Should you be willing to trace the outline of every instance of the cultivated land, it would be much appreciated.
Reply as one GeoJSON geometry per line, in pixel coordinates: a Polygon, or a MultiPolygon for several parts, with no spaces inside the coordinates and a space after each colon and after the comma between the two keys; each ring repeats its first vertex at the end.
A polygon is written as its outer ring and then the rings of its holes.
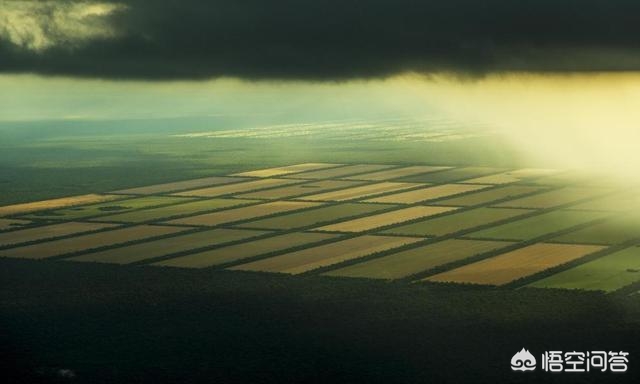
{"type": "Polygon", "coordinates": [[[174,204],[167,206],[137,210],[131,212],[102,216],[91,221],[121,222],[130,223],[135,223],[147,221],[153,221],[170,218],[178,216],[187,216],[207,211],[211,211],[251,204],[260,202],[256,200],[234,199],[215,199],[196,200],[185,203],[174,204]]]}
{"type": "Polygon", "coordinates": [[[355,203],[341,203],[333,205],[310,209],[302,212],[280,215],[275,217],[253,221],[243,224],[237,225],[240,227],[264,229],[291,229],[312,226],[329,222],[339,221],[343,219],[347,219],[354,216],[369,214],[379,211],[392,209],[396,207],[395,205],[355,203]]]}
{"type": "Polygon", "coordinates": [[[436,186],[389,195],[366,200],[367,202],[386,203],[409,204],[427,201],[479,190],[490,187],[486,185],[481,185],[446,184],[444,185],[436,186]]]}
{"type": "Polygon", "coordinates": [[[374,236],[362,236],[290,253],[230,268],[236,270],[274,272],[292,274],[299,274],[323,267],[398,247],[418,241],[418,238],[374,236]]]}
{"type": "Polygon", "coordinates": [[[539,243],[466,265],[425,279],[429,281],[436,282],[450,282],[489,285],[502,285],[527,276],[534,274],[579,258],[602,249],[600,246],[584,245],[549,244],[539,243]]]}
{"type": "Polygon", "coordinates": [[[154,265],[190,268],[200,268],[233,262],[244,259],[269,253],[280,251],[299,246],[336,238],[336,235],[299,232],[261,239],[236,245],[232,245],[216,249],[170,259],[154,263],[154,265]]]}
{"type": "Polygon", "coordinates": [[[420,186],[420,184],[410,183],[382,182],[373,184],[338,190],[337,191],[321,193],[303,197],[299,199],[313,201],[343,201],[363,198],[369,196],[401,190],[420,186]]]}
{"type": "Polygon", "coordinates": [[[329,190],[339,189],[357,186],[363,182],[340,180],[319,180],[317,181],[278,188],[274,188],[260,191],[237,195],[234,197],[249,199],[281,199],[312,194],[329,190]]]}
{"type": "Polygon", "coordinates": [[[146,196],[143,197],[119,200],[110,202],[76,207],[59,210],[41,212],[32,214],[24,217],[35,219],[60,220],[72,219],[71,220],[103,215],[115,212],[126,212],[134,210],[186,202],[193,200],[189,198],[170,196],[146,196]]]}
{"type": "MultiPolygon", "coordinates": [[[[640,242],[640,207],[637,190],[617,191],[609,187],[558,184],[557,180],[575,180],[573,176],[545,169],[425,165],[362,164],[310,162],[162,183],[96,194],[0,207],[0,212],[11,212],[0,219],[0,256],[28,259],[59,258],[69,261],[201,268],[212,267],[246,271],[320,274],[325,276],[428,281],[521,286],[577,268],[595,257],[603,257],[640,242]],[[553,185],[542,181],[554,179],[553,185]]],[[[615,289],[629,290],[638,281],[623,278],[615,289]]],[[[587,274],[577,273],[575,277],[590,285],[587,274]]]]}
{"type": "Polygon", "coordinates": [[[451,211],[457,209],[452,207],[442,207],[416,206],[415,207],[405,208],[389,212],[382,213],[329,225],[316,228],[316,230],[325,231],[348,232],[360,232],[386,226],[411,220],[423,217],[431,216],[451,211]]]}
{"type": "Polygon", "coordinates": [[[186,230],[187,228],[164,226],[141,225],[133,227],[121,228],[89,234],[81,235],[75,237],[62,239],[41,243],[0,250],[0,257],[4,256],[11,257],[33,259],[40,259],[67,254],[86,251],[92,249],[119,244],[177,233],[186,230]]]}
{"type": "Polygon", "coordinates": [[[598,258],[594,260],[535,282],[529,285],[530,287],[545,288],[558,288],[614,291],[640,280],[640,247],[635,246],[598,258]]]}
{"type": "Polygon", "coordinates": [[[465,259],[483,253],[508,246],[513,243],[507,242],[451,239],[419,247],[366,261],[354,265],[323,273],[331,276],[354,277],[384,279],[399,279],[433,269],[439,266],[465,259]]]}
{"type": "Polygon", "coordinates": [[[109,249],[105,251],[95,252],[80,256],[70,258],[69,260],[76,261],[127,264],[155,258],[176,253],[188,251],[195,252],[198,248],[208,247],[258,236],[270,233],[266,231],[227,229],[214,229],[183,235],[179,235],[170,237],[123,247],[109,249]]]}
{"type": "Polygon", "coordinates": [[[192,216],[185,218],[172,220],[167,222],[169,224],[192,225],[197,226],[215,226],[221,224],[245,220],[253,218],[314,207],[321,205],[320,203],[308,202],[286,201],[276,201],[267,203],[232,209],[211,213],[192,216]]]}
{"type": "Polygon", "coordinates": [[[482,207],[437,218],[424,220],[409,224],[395,227],[384,231],[381,233],[395,234],[413,236],[425,236],[429,237],[436,236],[441,236],[472,228],[523,215],[531,212],[531,210],[515,209],[488,208],[482,207]]]}

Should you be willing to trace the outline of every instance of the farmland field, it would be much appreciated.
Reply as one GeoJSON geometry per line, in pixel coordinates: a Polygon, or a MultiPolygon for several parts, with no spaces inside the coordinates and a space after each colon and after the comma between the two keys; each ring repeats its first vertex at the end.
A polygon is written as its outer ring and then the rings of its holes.
{"type": "Polygon", "coordinates": [[[409,244],[421,240],[416,238],[402,237],[368,236],[367,235],[306,249],[269,258],[230,268],[230,269],[237,270],[273,272],[292,274],[304,273],[318,268],[361,257],[409,244]]]}
{"type": "Polygon", "coordinates": [[[411,176],[400,179],[400,181],[423,183],[432,183],[436,184],[447,183],[472,179],[495,173],[499,173],[501,169],[486,167],[463,167],[461,168],[456,168],[442,171],[411,176]]]}
{"type": "Polygon", "coordinates": [[[563,188],[530,196],[501,203],[496,205],[498,207],[529,208],[541,209],[545,208],[549,208],[570,203],[600,195],[606,194],[609,190],[598,188],[588,188],[563,188]]]}
{"type": "Polygon", "coordinates": [[[531,212],[530,210],[518,209],[512,209],[490,208],[481,207],[467,211],[448,215],[439,218],[429,219],[409,224],[391,228],[380,233],[405,235],[410,236],[441,236],[460,231],[506,219],[513,218],[531,212]]]}
{"type": "Polygon", "coordinates": [[[188,268],[200,268],[233,262],[244,259],[272,252],[281,251],[301,245],[306,245],[334,238],[336,235],[300,232],[282,235],[229,246],[192,254],[154,263],[154,265],[165,266],[188,268]]]}
{"type": "Polygon", "coordinates": [[[489,187],[484,185],[445,184],[431,187],[404,192],[394,194],[366,200],[367,202],[388,203],[409,204],[427,201],[460,194],[480,190],[489,187]]]}
{"type": "Polygon", "coordinates": [[[214,197],[231,194],[239,192],[245,192],[292,184],[300,182],[296,180],[276,179],[260,179],[258,180],[254,180],[231,184],[198,189],[174,193],[174,195],[181,196],[212,197],[214,197]]]}
{"type": "Polygon", "coordinates": [[[152,221],[169,218],[176,216],[182,216],[196,214],[201,212],[234,207],[259,202],[254,200],[232,199],[222,199],[212,198],[214,199],[198,200],[155,208],[150,208],[112,215],[102,216],[92,220],[97,221],[117,222],[134,223],[146,221],[152,221]]]}
{"type": "Polygon", "coordinates": [[[529,285],[530,287],[543,288],[557,288],[574,289],[601,290],[609,292],[617,290],[640,280],[640,247],[634,246],[611,254],[600,257],[596,259],[537,281],[529,285]]]}
{"type": "Polygon", "coordinates": [[[620,243],[640,237],[640,218],[636,217],[617,217],[607,221],[589,226],[560,236],[552,239],[553,242],[570,243],[597,244],[607,245],[620,243]]]}
{"type": "Polygon", "coordinates": [[[303,164],[299,164],[287,166],[251,171],[244,172],[232,175],[232,176],[251,177],[270,177],[279,176],[302,172],[321,169],[326,168],[330,168],[339,166],[343,164],[317,163],[305,163],[303,164]]]}
{"type": "Polygon", "coordinates": [[[117,193],[128,194],[140,194],[145,195],[150,194],[167,193],[204,187],[209,186],[241,182],[247,180],[246,178],[224,177],[213,176],[204,178],[187,180],[178,182],[166,183],[148,186],[145,186],[116,191],[117,193]]]}
{"type": "Polygon", "coordinates": [[[17,244],[51,238],[64,236],[103,229],[116,226],[112,224],[92,223],[69,222],[22,229],[14,231],[0,233],[0,246],[4,246],[12,244],[17,244]]]}
{"type": "Polygon", "coordinates": [[[116,212],[126,212],[134,210],[152,207],[156,207],[191,201],[193,199],[173,196],[147,196],[137,198],[125,199],[104,203],[88,205],[51,211],[45,211],[32,214],[24,217],[51,220],[72,220],[96,216],[105,215],[116,212]]]}
{"type": "Polygon", "coordinates": [[[489,203],[497,200],[509,198],[515,198],[519,196],[534,193],[543,190],[542,188],[538,187],[513,185],[486,190],[481,190],[478,192],[471,193],[461,196],[443,200],[439,200],[432,203],[436,205],[455,206],[468,206],[489,203]]]}
{"type": "Polygon", "coordinates": [[[569,211],[558,210],[500,225],[466,235],[466,237],[475,238],[518,240],[526,240],[563,230],[595,220],[603,218],[607,214],[595,212],[569,211]]]}
{"type": "Polygon", "coordinates": [[[520,169],[518,170],[510,171],[502,173],[486,176],[479,177],[474,179],[465,180],[464,183],[491,184],[509,184],[527,180],[533,178],[541,177],[547,175],[556,173],[557,171],[545,169],[520,169]]]}
{"type": "Polygon", "coordinates": [[[464,266],[426,278],[425,281],[438,282],[450,282],[489,285],[502,285],[533,274],[582,257],[602,249],[603,247],[591,245],[575,245],[538,243],[464,266]]]}
{"type": "Polygon", "coordinates": [[[250,206],[230,209],[222,211],[192,216],[185,218],[171,220],[166,223],[171,224],[190,225],[199,226],[213,226],[225,223],[240,221],[258,217],[298,210],[319,206],[322,203],[289,201],[277,201],[250,206]]]}
{"type": "Polygon", "coordinates": [[[337,191],[321,193],[303,197],[302,200],[317,201],[341,201],[352,200],[374,195],[401,190],[419,186],[419,184],[409,183],[385,182],[381,182],[379,183],[362,186],[343,189],[337,191]]]}
{"type": "Polygon", "coordinates": [[[395,253],[324,273],[331,276],[354,277],[384,279],[399,279],[443,265],[471,257],[486,252],[507,246],[513,243],[494,241],[466,240],[451,239],[395,253]]]}
{"type": "Polygon", "coordinates": [[[353,180],[380,181],[391,180],[417,174],[421,174],[448,169],[451,167],[433,166],[411,166],[409,167],[405,167],[362,174],[354,176],[346,177],[346,179],[353,180]]]}
{"type": "Polygon", "coordinates": [[[175,253],[198,249],[204,247],[211,246],[267,234],[267,231],[224,229],[222,228],[181,235],[174,236],[157,240],[87,254],[70,258],[69,260],[76,261],[126,264],[159,257],[175,253]]]}
{"type": "Polygon", "coordinates": [[[0,231],[2,231],[12,229],[17,229],[22,227],[31,223],[32,222],[28,220],[16,219],[4,219],[0,218],[0,231]]]}
{"type": "Polygon", "coordinates": [[[304,172],[284,177],[287,177],[305,179],[324,179],[339,178],[352,175],[376,171],[393,167],[389,165],[375,164],[357,164],[355,165],[348,165],[340,167],[314,171],[304,172]]]}
{"type": "Polygon", "coordinates": [[[54,199],[29,203],[24,203],[5,206],[0,207],[0,217],[22,213],[27,213],[35,211],[39,211],[49,209],[57,209],[62,207],[66,207],[87,204],[119,199],[123,197],[116,195],[109,195],[89,194],[87,195],[77,196],[54,199]]]}
{"type": "Polygon", "coordinates": [[[394,211],[382,213],[329,225],[316,228],[316,230],[325,231],[350,232],[360,232],[390,225],[423,217],[431,216],[451,211],[457,209],[453,207],[441,207],[415,206],[394,211]]]}
{"type": "Polygon", "coordinates": [[[306,195],[329,190],[353,187],[363,183],[362,182],[342,180],[320,180],[302,184],[297,184],[292,186],[288,186],[235,195],[236,198],[255,199],[281,199],[295,197],[301,195],[306,195]]]}
{"type": "Polygon", "coordinates": [[[52,240],[47,242],[0,250],[0,256],[20,258],[36,259],[40,259],[72,253],[86,251],[91,249],[125,243],[132,241],[146,239],[181,232],[188,228],[165,226],[140,225],[135,227],[119,228],[90,234],[80,235],[75,237],[56,240],[52,240]]]}
{"type": "Polygon", "coordinates": [[[334,205],[323,206],[296,213],[286,214],[271,218],[257,220],[238,225],[239,227],[265,229],[290,229],[311,226],[327,222],[331,222],[365,214],[393,208],[396,207],[394,205],[353,203],[342,203],[334,205]]]}

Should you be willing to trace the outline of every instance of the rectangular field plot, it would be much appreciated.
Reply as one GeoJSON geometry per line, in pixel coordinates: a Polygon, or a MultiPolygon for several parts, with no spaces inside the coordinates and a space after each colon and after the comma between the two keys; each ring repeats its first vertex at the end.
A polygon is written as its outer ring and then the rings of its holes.
{"type": "Polygon", "coordinates": [[[125,243],[132,241],[146,239],[176,233],[186,230],[188,228],[164,226],[141,225],[133,227],[121,228],[95,233],[75,236],[75,237],[56,240],[3,250],[0,250],[0,256],[19,258],[40,259],[102,247],[125,243]]]}
{"type": "Polygon", "coordinates": [[[453,207],[416,206],[378,214],[320,227],[315,229],[320,231],[353,232],[361,232],[419,218],[431,216],[457,209],[453,207]]]}
{"type": "Polygon", "coordinates": [[[380,181],[392,180],[397,178],[437,171],[451,168],[452,167],[436,166],[410,166],[401,168],[386,170],[346,177],[346,179],[353,180],[380,181]]]}
{"type": "Polygon", "coordinates": [[[146,209],[112,215],[104,216],[94,219],[97,221],[107,221],[131,223],[135,223],[148,221],[152,221],[179,216],[184,216],[201,212],[209,211],[234,207],[241,205],[250,204],[258,201],[251,200],[231,199],[209,199],[205,200],[198,200],[190,202],[155,208],[146,209]]]}
{"type": "Polygon", "coordinates": [[[597,212],[569,211],[554,211],[504,224],[469,234],[467,237],[474,238],[478,238],[512,240],[526,240],[549,234],[605,217],[605,214],[597,212]]]}
{"type": "Polygon", "coordinates": [[[176,253],[230,242],[249,238],[265,234],[270,232],[263,231],[228,229],[215,229],[183,235],[174,236],[153,241],[91,253],[71,258],[68,260],[87,262],[94,262],[124,264],[132,263],[176,253]]]}
{"type": "Polygon", "coordinates": [[[485,185],[445,184],[447,185],[442,185],[436,186],[394,194],[366,200],[367,202],[386,203],[409,204],[421,202],[456,195],[463,193],[475,191],[490,187],[485,185]]]}
{"type": "Polygon", "coordinates": [[[306,233],[302,232],[298,233],[287,234],[243,243],[220,248],[175,258],[155,263],[154,265],[190,268],[201,268],[233,262],[247,258],[269,253],[281,251],[295,247],[314,243],[334,238],[336,235],[323,234],[317,233],[306,233]]]}
{"type": "Polygon", "coordinates": [[[381,233],[406,235],[411,236],[441,236],[507,219],[515,217],[531,212],[530,210],[498,208],[479,208],[459,213],[455,213],[438,218],[428,219],[414,223],[392,228],[384,231],[381,233]]]}
{"type": "Polygon", "coordinates": [[[609,190],[597,188],[579,188],[567,187],[556,190],[541,193],[530,196],[501,203],[495,206],[500,207],[529,208],[538,209],[550,208],[565,204],[600,195],[606,194],[609,190]]]}
{"type": "Polygon", "coordinates": [[[146,196],[144,197],[126,199],[104,203],[81,206],[52,211],[46,211],[33,214],[25,217],[53,220],[71,220],[122,212],[126,212],[143,208],[168,205],[193,200],[190,198],[171,196],[146,196]]]}
{"type": "Polygon", "coordinates": [[[568,209],[585,210],[612,211],[619,212],[632,212],[640,216],[640,192],[630,193],[614,194],[592,200],[572,206],[568,209]]]}
{"type": "Polygon", "coordinates": [[[352,203],[343,203],[339,204],[311,209],[303,212],[293,213],[265,219],[253,221],[239,225],[239,227],[265,229],[292,229],[316,225],[348,218],[387,209],[393,208],[393,205],[352,203]]]}
{"type": "Polygon", "coordinates": [[[343,164],[317,163],[305,163],[303,164],[299,164],[274,168],[243,172],[231,176],[257,177],[270,177],[279,176],[297,173],[307,171],[336,167],[343,164]]]}
{"type": "Polygon", "coordinates": [[[487,285],[503,285],[513,281],[548,269],[582,257],[602,249],[604,247],[588,245],[546,244],[542,243],[529,246],[486,259],[426,278],[425,281],[465,283],[487,285]]]}
{"type": "Polygon", "coordinates": [[[456,206],[468,206],[484,204],[494,201],[509,198],[513,198],[544,190],[540,187],[524,186],[507,186],[488,190],[482,190],[478,192],[467,194],[466,195],[438,201],[433,203],[437,205],[456,206]]]}
{"type": "Polygon", "coordinates": [[[173,194],[179,196],[213,197],[231,194],[246,192],[291,184],[297,183],[301,182],[298,180],[276,179],[259,179],[250,181],[225,185],[216,186],[205,188],[185,191],[173,194]]]}
{"type": "Polygon", "coordinates": [[[640,280],[640,247],[635,246],[598,258],[594,260],[567,270],[558,273],[533,283],[527,286],[541,288],[555,288],[576,289],[614,291],[628,285],[636,282],[640,280]]]}
{"type": "Polygon", "coordinates": [[[431,183],[436,184],[447,183],[469,179],[471,179],[499,172],[503,169],[484,167],[462,167],[464,168],[459,168],[411,176],[400,179],[402,181],[424,183],[431,183]]]}
{"type": "Polygon", "coordinates": [[[334,264],[403,246],[421,240],[415,238],[376,236],[362,236],[339,241],[281,255],[237,266],[229,269],[251,271],[274,272],[293,274],[298,274],[334,264]]]}
{"type": "Polygon", "coordinates": [[[557,171],[548,169],[544,169],[526,168],[487,176],[466,180],[463,183],[492,184],[505,184],[519,182],[543,176],[557,173],[557,171]]]}
{"type": "Polygon", "coordinates": [[[173,220],[166,222],[169,224],[191,225],[200,226],[212,226],[255,218],[280,213],[314,207],[321,205],[321,203],[307,202],[279,201],[232,209],[178,219],[173,220]]]}
{"type": "Polygon", "coordinates": [[[345,176],[353,175],[362,173],[371,172],[393,167],[390,165],[368,164],[358,164],[356,165],[349,165],[340,167],[300,173],[289,176],[283,176],[287,177],[305,179],[324,179],[341,178],[345,176]]]}
{"type": "Polygon", "coordinates": [[[624,217],[618,217],[596,224],[590,226],[552,239],[553,242],[570,243],[597,244],[608,245],[621,243],[636,238],[640,238],[640,218],[624,217]]]}
{"type": "Polygon", "coordinates": [[[464,240],[453,239],[423,246],[381,257],[325,273],[325,275],[351,277],[386,279],[397,279],[407,277],[440,266],[504,247],[513,243],[507,242],[464,240]]]}
{"type": "Polygon", "coordinates": [[[29,224],[33,222],[28,220],[16,219],[0,219],[0,231],[4,230],[15,229],[21,228],[21,227],[29,224]]]}
{"type": "Polygon", "coordinates": [[[362,198],[366,197],[410,188],[420,186],[420,184],[387,182],[379,183],[344,189],[336,191],[321,193],[303,197],[301,200],[318,201],[343,201],[362,198]]]}
{"type": "Polygon", "coordinates": [[[13,231],[0,233],[0,246],[4,246],[42,240],[86,232],[94,231],[117,226],[113,224],[93,223],[68,222],[57,224],[34,227],[13,231]]]}
{"type": "Polygon", "coordinates": [[[362,182],[342,180],[319,180],[312,182],[259,191],[235,195],[236,198],[257,199],[283,199],[303,195],[312,194],[329,190],[352,187],[363,184],[362,182]]]}
{"type": "Polygon", "coordinates": [[[122,196],[116,195],[86,194],[88,195],[85,195],[61,198],[27,203],[23,203],[0,207],[0,217],[10,215],[28,213],[43,210],[48,210],[66,207],[114,200],[123,198],[122,196]]]}
{"type": "Polygon", "coordinates": [[[246,178],[223,177],[219,176],[212,177],[209,177],[189,180],[145,186],[116,191],[116,193],[131,194],[140,194],[145,195],[152,194],[167,193],[210,186],[226,184],[244,181],[246,178]]]}

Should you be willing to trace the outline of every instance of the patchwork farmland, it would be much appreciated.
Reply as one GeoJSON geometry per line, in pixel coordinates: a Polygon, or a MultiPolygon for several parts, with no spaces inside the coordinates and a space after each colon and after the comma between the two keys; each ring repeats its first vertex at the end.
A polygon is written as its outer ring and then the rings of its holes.
{"type": "Polygon", "coordinates": [[[350,278],[390,280],[409,284],[447,284],[535,289],[575,289],[633,293],[640,289],[639,253],[640,239],[640,191],[584,182],[572,172],[528,168],[512,169],[469,166],[304,163],[261,169],[146,186],[134,185],[126,189],[0,207],[0,258],[52,259],[58,262],[127,264],[166,268],[213,268],[244,273],[268,273],[316,275],[326,279],[350,278]]]}

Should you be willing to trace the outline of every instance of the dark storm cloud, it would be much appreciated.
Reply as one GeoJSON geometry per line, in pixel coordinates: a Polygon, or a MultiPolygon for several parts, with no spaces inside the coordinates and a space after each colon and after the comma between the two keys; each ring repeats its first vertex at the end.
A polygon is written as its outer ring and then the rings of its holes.
{"type": "MultiPolygon", "coordinates": [[[[78,40],[59,38],[56,43],[42,49],[31,49],[0,34],[0,71],[112,78],[166,79],[189,79],[230,76],[252,79],[291,79],[330,80],[381,77],[409,71],[427,73],[446,71],[468,74],[509,71],[551,72],[640,70],[640,3],[636,0],[277,0],[123,0],[127,8],[114,13],[106,21],[114,32],[113,36],[96,35],[89,39],[78,40]]],[[[40,20],[46,33],[50,21],[45,14],[40,20]]]]}

